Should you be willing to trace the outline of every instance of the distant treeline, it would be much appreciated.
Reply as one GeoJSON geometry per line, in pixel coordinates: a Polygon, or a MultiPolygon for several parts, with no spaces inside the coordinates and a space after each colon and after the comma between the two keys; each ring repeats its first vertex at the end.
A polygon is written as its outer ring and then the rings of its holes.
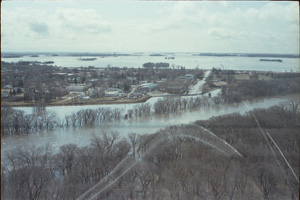
{"type": "Polygon", "coordinates": [[[144,63],[143,66],[145,68],[160,68],[158,67],[168,68],[169,67],[169,63],[159,62],[161,63],[157,63],[147,62],[149,63],[144,63]]]}
{"type": "Polygon", "coordinates": [[[22,55],[8,54],[6,54],[2,55],[1,53],[1,57],[6,58],[21,58],[22,56],[22,55]]]}

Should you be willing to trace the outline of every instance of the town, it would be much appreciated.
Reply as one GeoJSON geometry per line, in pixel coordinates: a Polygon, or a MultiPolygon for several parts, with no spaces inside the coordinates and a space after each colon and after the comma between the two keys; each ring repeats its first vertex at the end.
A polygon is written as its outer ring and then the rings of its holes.
{"type": "Polygon", "coordinates": [[[1,95],[2,103],[16,106],[20,105],[25,106],[30,106],[38,102],[42,102],[49,105],[86,104],[118,103],[142,102],[153,96],[171,94],[181,95],[188,94],[189,87],[194,84],[199,80],[203,79],[204,70],[198,69],[186,69],[182,66],[175,69],[170,69],[168,63],[145,63],[142,68],[113,67],[99,68],[93,66],[82,68],[71,68],[50,66],[43,63],[31,62],[22,62],[12,63],[1,62],[1,69],[1,95]]]}
{"type": "Polygon", "coordinates": [[[109,66],[102,68],[93,66],[76,68],[59,67],[37,62],[20,61],[16,63],[8,63],[1,61],[1,100],[3,105],[18,106],[31,106],[40,103],[50,106],[69,105],[101,104],[130,103],[144,102],[154,96],[178,96],[202,94],[220,88],[237,86],[237,83],[252,79],[267,80],[285,77],[289,78],[298,77],[300,73],[284,72],[286,73],[263,72],[240,71],[213,69],[200,88],[196,88],[205,75],[206,70],[197,68],[193,69],[187,69],[183,66],[169,67],[169,63],[154,63],[150,62],[143,64],[142,68],[116,67],[109,66]]]}

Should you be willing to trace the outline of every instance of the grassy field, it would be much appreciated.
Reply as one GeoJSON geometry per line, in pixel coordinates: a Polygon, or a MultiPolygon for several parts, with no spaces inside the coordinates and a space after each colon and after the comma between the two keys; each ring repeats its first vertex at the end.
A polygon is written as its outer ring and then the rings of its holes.
{"type": "MultiPolygon", "coordinates": [[[[235,79],[239,81],[240,80],[250,80],[250,74],[241,74],[233,76],[235,77],[235,79]]],[[[271,78],[271,77],[263,75],[260,75],[260,73],[258,79],[261,80],[270,80],[271,78]]]]}

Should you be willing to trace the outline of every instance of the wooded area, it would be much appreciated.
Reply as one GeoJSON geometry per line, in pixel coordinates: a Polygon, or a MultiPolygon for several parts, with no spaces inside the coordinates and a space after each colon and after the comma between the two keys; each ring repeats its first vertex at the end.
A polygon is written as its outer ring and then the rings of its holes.
{"type": "Polygon", "coordinates": [[[199,121],[190,125],[170,127],[159,131],[155,134],[143,135],[132,133],[125,138],[120,136],[119,133],[102,131],[101,136],[95,136],[88,147],[80,147],[74,144],[62,145],[57,153],[49,147],[33,147],[21,148],[8,152],[4,152],[4,158],[9,162],[1,167],[1,199],[179,199],[296,199],[299,195],[299,183],[292,173],[299,177],[299,136],[300,116],[291,105],[277,106],[266,109],[255,110],[247,113],[247,115],[233,114],[214,118],[204,121],[199,121]],[[290,169],[276,148],[272,140],[276,142],[291,167],[290,169]],[[262,132],[271,136],[264,139],[262,132]]]}

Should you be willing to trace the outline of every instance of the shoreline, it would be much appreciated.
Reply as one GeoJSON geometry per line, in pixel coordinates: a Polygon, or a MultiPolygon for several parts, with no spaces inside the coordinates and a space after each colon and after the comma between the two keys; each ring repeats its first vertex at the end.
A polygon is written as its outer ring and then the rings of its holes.
{"type": "MultiPolygon", "coordinates": [[[[95,105],[108,105],[125,104],[144,103],[148,100],[153,97],[161,97],[188,96],[195,96],[207,94],[214,91],[219,88],[215,88],[217,89],[211,89],[206,92],[202,94],[182,95],[171,95],[153,96],[147,95],[137,100],[113,100],[108,100],[89,102],[78,102],[63,104],[59,103],[55,103],[45,104],[46,107],[63,106],[76,106],[95,105]]],[[[9,103],[5,103],[1,102],[1,108],[6,106],[15,107],[32,107],[36,105],[38,105],[34,103],[23,103],[25,102],[19,103],[15,102],[9,103]]],[[[283,97],[282,95],[276,95],[274,96],[267,96],[251,99],[245,100],[248,101],[259,101],[263,99],[283,97]]],[[[292,93],[284,96],[286,97],[296,96],[300,95],[300,94],[296,93],[292,93]]],[[[235,103],[231,103],[232,105],[241,103],[242,102],[237,102],[235,103]]]]}
{"type": "MultiPolygon", "coordinates": [[[[113,98],[110,102],[110,100],[95,101],[79,102],[68,103],[64,104],[60,103],[53,103],[45,104],[46,107],[63,106],[74,106],[93,105],[97,105],[116,104],[126,104],[143,103],[145,102],[153,96],[147,96],[140,98],[142,99],[134,100],[113,100],[113,98]]],[[[1,107],[9,106],[14,107],[32,107],[39,104],[36,103],[31,103],[19,102],[21,103],[15,102],[5,102],[4,105],[2,101],[1,103],[1,107]]]]}
{"type": "MultiPolygon", "coordinates": [[[[220,88],[213,88],[215,89],[211,89],[206,92],[202,94],[201,93],[197,94],[185,94],[187,95],[181,94],[182,95],[174,94],[164,94],[155,96],[145,95],[145,96],[141,98],[136,100],[128,99],[114,100],[116,99],[106,100],[108,99],[90,101],[80,102],[76,102],[62,103],[52,102],[54,103],[43,104],[47,107],[62,106],[75,106],[94,105],[105,105],[124,104],[144,103],[148,100],[153,97],[171,97],[194,96],[203,95],[211,92],[220,88]]],[[[1,108],[6,106],[15,107],[32,107],[39,104],[30,102],[31,103],[19,102],[1,102],[1,108]]]]}

